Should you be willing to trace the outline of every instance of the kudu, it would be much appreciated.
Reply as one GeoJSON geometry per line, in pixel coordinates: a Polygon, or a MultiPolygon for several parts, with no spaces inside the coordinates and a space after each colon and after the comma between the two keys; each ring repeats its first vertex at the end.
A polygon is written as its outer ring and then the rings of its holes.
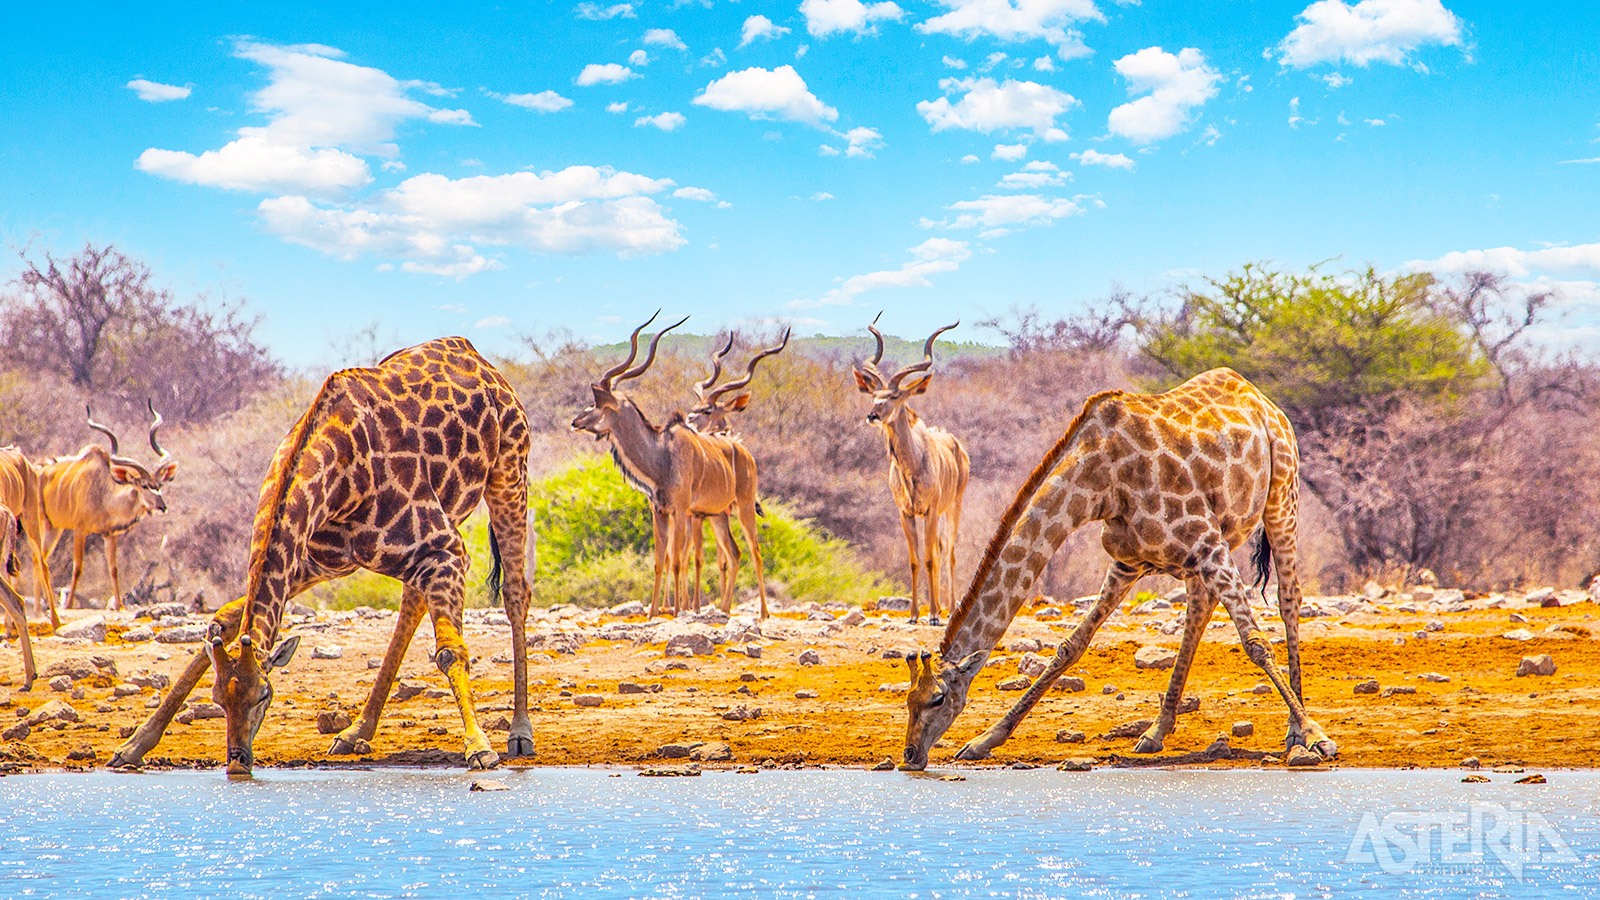
{"type": "Polygon", "coordinates": [[[853,369],[858,389],[874,398],[866,420],[882,428],[887,441],[890,488],[899,511],[910,558],[911,620],[918,620],[918,574],[926,574],[930,624],[940,624],[941,597],[949,604],[955,592],[954,561],[963,497],[969,478],[970,460],[960,441],[942,428],[928,425],[907,403],[910,398],[925,393],[932,379],[932,348],[939,335],[957,326],[958,322],[934,331],[925,342],[923,360],[886,377],[877,369],[884,352],[884,339],[875,326],[877,319],[869,327],[877,343],[873,359],[853,369]],[[922,551],[918,550],[917,519],[922,519],[922,551]],[[917,374],[922,376],[906,385],[906,379],[917,374]]]}
{"type": "Polygon", "coordinates": [[[51,614],[52,629],[59,627],[60,623],[54,604],[48,564],[42,543],[45,519],[41,485],[41,470],[16,447],[0,447],[0,503],[14,515],[33,556],[33,574],[38,607],[42,612],[47,606],[51,614]]]}
{"type": "Polygon", "coordinates": [[[694,516],[722,517],[722,527],[717,532],[722,583],[721,608],[730,611],[738,558],[725,515],[731,508],[737,511],[755,566],[762,618],[768,615],[763,565],[757,534],[756,472],[753,457],[739,442],[694,431],[678,413],[660,428],[649,421],[632,400],[616,392],[616,384],[641,376],[654,361],[660,338],[688,318],[660,331],[651,340],[645,361],[636,366],[639,333],[655,319],[654,315],[632,333],[628,358],[605,372],[592,386],[593,403],[576,415],[571,427],[610,442],[612,457],[625,479],[650,499],[654,542],[655,569],[651,600],[651,616],[659,612],[662,578],[669,577],[675,611],[684,607],[683,583],[689,552],[689,525],[694,516]]]}
{"type": "MultiPolygon", "coordinates": [[[[686,416],[688,425],[703,434],[723,436],[729,440],[739,442],[731,433],[730,415],[747,407],[751,397],[750,391],[733,394],[749,384],[760,361],[785,349],[791,330],[786,328],[780,344],[760,351],[748,363],[743,377],[713,389],[722,372],[722,361],[732,349],[735,337],[731,331],[724,348],[711,354],[712,373],[694,386],[697,403],[686,416]],[[731,399],[720,399],[731,394],[731,399]]],[[[703,551],[703,516],[695,515],[690,524],[693,547],[691,551],[695,565],[694,588],[694,606],[698,610],[701,598],[703,551]]],[[[718,541],[720,569],[722,554],[730,550],[736,569],[739,553],[728,531],[728,516],[725,512],[719,516],[710,517],[718,541]]]]}
{"type": "MultiPolygon", "coordinates": [[[[113,595],[106,608],[122,607],[117,552],[118,538],[148,514],[168,510],[161,489],[175,477],[177,464],[158,442],[157,433],[164,419],[148,402],[153,421],[149,431],[149,444],[159,457],[151,469],[131,458],[119,455],[119,440],[110,428],[94,421],[91,408],[85,407],[89,427],[106,435],[111,445],[110,451],[95,445],[84,446],[76,456],[59,458],[43,467],[41,477],[45,530],[42,547],[47,558],[65,531],[73,531],[73,570],[65,607],[72,609],[83,568],[85,544],[90,534],[102,535],[113,595]]],[[[52,598],[52,618],[56,617],[52,598]]]]}
{"type": "Polygon", "coordinates": [[[36,676],[35,660],[22,597],[12,587],[10,580],[20,573],[16,559],[17,539],[21,534],[21,527],[17,518],[8,507],[0,506],[0,566],[6,577],[0,577],[0,609],[4,612],[8,625],[19,631],[24,670],[23,690],[30,690],[36,676]]]}

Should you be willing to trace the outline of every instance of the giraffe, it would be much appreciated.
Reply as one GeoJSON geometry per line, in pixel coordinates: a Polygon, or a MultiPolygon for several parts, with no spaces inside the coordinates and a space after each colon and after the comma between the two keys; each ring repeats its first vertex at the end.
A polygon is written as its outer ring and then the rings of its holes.
{"type": "Polygon", "coordinates": [[[482,500],[487,503],[494,567],[488,579],[492,597],[502,594],[512,629],[515,710],[507,751],[514,756],[532,753],[532,733],[527,711],[525,618],[530,594],[525,572],[527,533],[526,467],[531,437],[524,410],[510,384],[463,338],[450,336],[396,352],[375,366],[334,372],[279,447],[262,487],[254,527],[246,594],[215,613],[203,653],[197,654],[158,709],[112,757],[112,766],[138,766],[209,666],[217,669],[212,698],[225,709],[228,774],[248,774],[253,766],[253,743],[272,697],[270,670],[287,664],[300,639],[293,635],[275,646],[285,602],[314,585],[364,568],[402,581],[403,593],[395,630],[359,720],[337,736],[329,753],[348,753],[375,734],[379,716],[414,632],[426,613],[433,623],[436,664],[451,686],[464,725],[466,761],[471,768],[492,768],[499,760],[476,720],[468,671],[469,654],[461,633],[467,554],[458,527],[482,500]]]}
{"type": "Polygon", "coordinates": [[[1113,559],[1095,605],[1059,647],[1047,669],[1001,719],[959,751],[956,759],[983,759],[1006,740],[1055,680],[1085,652],[1094,634],[1142,576],[1159,572],[1183,579],[1187,589],[1187,620],[1177,660],[1156,722],[1139,738],[1134,752],[1157,753],[1172,730],[1190,665],[1217,602],[1224,604],[1250,660],[1265,672],[1290,710],[1286,746],[1303,745],[1330,759],[1338,749],[1302,705],[1298,618],[1302,594],[1298,582],[1295,535],[1298,506],[1298,449],[1289,421],[1275,405],[1237,372],[1221,367],[1205,372],[1165,393],[1150,395],[1111,391],[1093,395],[1025,483],[1002,518],[969,587],[944,633],[937,666],[923,653],[920,670],[909,656],[913,685],[906,700],[909,714],[903,769],[925,769],[929,748],[943,735],[966,704],[970,684],[1012,621],[1050,557],[1070,533],[1090,521],[1103,522],[1103,546],[1113,559]],[[1274,560],[1279,572],[1279,611],[1285,625],[1289,675],[1287,683],[1248,604],[1248,587],[1229,555],[1259,526],[1263,531],[1253,561],[1263,585],[1274,560]]]}
{"type": "Polygon", "coordinates": [[[877,343],[873,359],[853,369],[858,389],[874,398],[866,420],[882,428],[887,441],[890,489],[900,514],[910,562],[911,622],[918,621],[918,569],[925,569],[929,607],[929,625],[940,625],[940,596],[949,603],[955,592],[954,564],[962,501],[970,473],[970,460],[960,440],[943,429],[929,425],[906,404],[910,397],[925,393],[933,377],[930,373],[905,386],[905,378],[932,368],[932,346],[939,335],[957,326],[959,322],[936,330],[925,342],[923,360],[885,378],[877,368],[884,351],[884,338],[874,325],[868,325],[877,343]],[[921,518],[924,548],[918,557],[917,520],[921,518]],[[948,535],[942,532],[941,524],[948,524],[948,535]]]}

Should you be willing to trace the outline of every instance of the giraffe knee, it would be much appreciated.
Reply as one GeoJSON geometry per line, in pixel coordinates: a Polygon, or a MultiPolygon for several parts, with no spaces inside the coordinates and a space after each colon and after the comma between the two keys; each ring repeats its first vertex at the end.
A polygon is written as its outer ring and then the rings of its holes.
{"type": "Polygon", "coordinates": [[[436,652],[435,659],[436,664],[441,672],[448,675],[450,670],[456,662],[458,657],[454,649],[448,648],[441,648],[436,652]]]}
{"type": "Polygon", "coordinates": [[[1252,632],[1245,642],[1245,652],[1252,662],[1262,668],[1270,668],[1274,663],[1273,654],[1266,636],[1260,632],[1252,632]]]}

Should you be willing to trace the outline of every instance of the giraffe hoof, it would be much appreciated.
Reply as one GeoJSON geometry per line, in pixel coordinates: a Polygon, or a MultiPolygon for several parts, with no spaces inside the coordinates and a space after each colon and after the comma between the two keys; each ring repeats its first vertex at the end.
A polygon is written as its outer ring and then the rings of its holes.
{"type": "Polygon", "coordinates": [[[355,741],[348,739],[342,735],[338,735],[334,740],[327,753],[328,756],[347,755],[357,753],[355,741]]]}
{"type": "Polygon", "coordinates": [[[467,755],[468,770],[485,770],[497,767],[499,763],[499,756],[491,749],[484,749],[467,755]]]}
{"type": "Polygon", "coordinates": [[[1147,734],[1140,737],[1132,751],[1137,754],[1151,754],[1161,752],[1164,748],[1163,742],[1147,734]]]}
{"type": "Polygon", "coordinates": [[[126,748],[119,748],[112,756],[108,764],[108,768],[137,769],[142,767],[142,761],[143,754],[126,748]]]}
{"type": "Polygon", "coordinates": [[[968,743],[961,748],[956,755],[955,759],[961,761],[976,761],[986,759],[991,755],[989,750],[974,741],[968,743]]]}
{"type": "Polygon", "coordinates": [[[514,734],[508,738],[507,747],[507,758],[531,757],[535,755],[534,744],[531,735],[522,735],[514,734]]]}

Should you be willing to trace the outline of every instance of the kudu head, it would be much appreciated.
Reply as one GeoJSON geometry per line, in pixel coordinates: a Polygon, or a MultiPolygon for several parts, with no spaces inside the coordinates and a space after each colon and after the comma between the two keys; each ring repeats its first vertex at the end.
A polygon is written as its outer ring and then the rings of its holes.
{"type": "Polygon", "coordinates": [[[910,673],[911,686],[907,694],[908,722],[902,769],[920,771],[927,766],[929,750],[942,737],[965,706],[969,689],[975,676],[983,667],[989,651],[977,651],[954,663],[947,662],[942,656],[933,664],[929,653],[909,654],[905,657],[910,673]]]}
{"type": "Polygon", "coordinates": [[[853,371],[859,391],[873,396],[873,403],[867,415],[869,423],[888,425],[900,414],[909,398],[924,393],[931,381],[932,348],[939,335],[958,326],[959,321],[935,330],[926,340],[922,361],[903,368],[886,378],[878,368],[884,352],[884,338],[876,327],[877,316],[869,327],[876,341],[875,353],[870,361],[856,364],[853,371]],[[907,383],[907,379],[914,375],[920,376],[907,383]]]}
{"type": "Polygon", "coordinates": [[[111,445],[109,460],[112,480],[130,490],[136,519],[151,512],[166,512],[167,505],[162,493],[163,487],[174,479],[178,464],[171,459],[171,454],[160,446],[156,433],[165,419],[153,408],[153,401],[146,401],[153,419],[149,432],[149,441],[152,448],[159,456],[153,468],[148,468],[134,459],[120,455],[119,440],[110,428],[93,420],[91,407],[86,406],[86,416],[89,427],[106,435],[111,445]]]}
{"type": "Polygon", "coordinates": [[[792,329],[786,328],[780,343],[759,352],[749,362],[742,378],[714,388],[714,384],[721,373],[721,361],[732,348],[733,338],[731,332],[725,349],[712,355],[713,369],[711,375],[705,380],[696,384],[697,405],[689,411],[686,421],[693,428],[703,433],[712,434],[729,431],[729,415],[747,408],[752,393],[742,390],[750,383],[757,364],[764,358],[777,354],[785,349],[792,329]]]}
{"type": "Polygon", "coordinates": [[[667,333],[685,322],[688,316],[659,332],[651,339],[645,361],[631,368],[637,354],[639,333],[654,321],[660,310],[632,332],[628,357],[622,362],[603,373],[598,381],[591,385],[593,403],[579,412],[570,425],[574,431],[586,431],[595,435],[597,441],[606,438],[612,431],[611,419],[621,408],[621,399],[615,390],[615,385],[643,374],[655,360],[659,340],[667,333]]]}
{"type": "Polygon", "coordinates": [[[292,636],[284,640],[270,653],[257,649],[250,634],[240,636],[237,655],[230,654],[224,643],[224,624],[213,620],[205,649],[215,671],[213,701],[224,709],[227,771],[229,775],[249,775],[253,766],[253,742],[274,696],[269,676],[272,669],[286,666],[300,643],[300,636],[292,636]]]}

